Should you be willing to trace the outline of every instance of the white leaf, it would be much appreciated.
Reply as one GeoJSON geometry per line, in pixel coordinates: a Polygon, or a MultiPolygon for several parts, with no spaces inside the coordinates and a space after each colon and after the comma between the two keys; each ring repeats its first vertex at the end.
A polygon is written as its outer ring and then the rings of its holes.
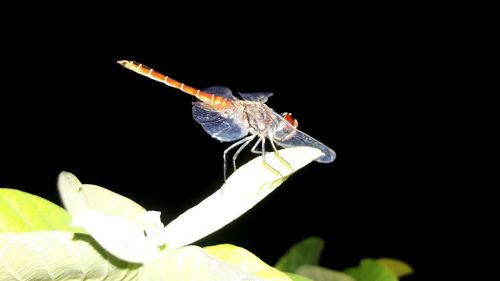
{"type": "Polygon", "coordinates": [[[100,212],[92,211],[81,212],[73,217],[72,226],[82,227],[104,248],[116,257],[126,261],[137,263],[142,263],[147,262],[157,257],[160,251],[157,245],[157,239],[148,237],[144,228],[132,223],[124,217],[108,215],[100,212]]]}
{"type": "Polygon", "coordinates": [[[60,172],[58,180],[58,189],[64,206],[71,214],[75,215],[82,211],[97,211],[111,215],[122,216],[134,222],[141,222],[146,211],[142,206],[130,199],[107,189],[99,186],[88,184],[81,184],[79,180],[72,174],[68,172],[60,172]]]}
{"type": "Polygon", "coordinates": [[[278,175],[264,165],[262,157],[258,157],[243,165],[230,176],[223,187],[197,205],[182,214],[165,227],[164,236],[169,249],[173,249],[190,244],[216,231],[232,221],[247,211],[273,191],[277,187],[291,174],[322,155],[320,150],[309,147],[296,147],[279,150],[279,155],[291,165],[293,171],[278,160],[274,153],[266,153],[266,162],[275,169],[280,171],[283,176],[278,175]]]}
{"type": "Polygon", "coordinates": [[[75,176],[67,172],[62,172],[59,177],[58,188],[65,207],[73,214],[72,226],[77,226],[82,228],[96,240],[102,247],[115,256],[123,260],[138,263],[146,262],[157,257],[160,247],[166,243],[161,235],[163,228],[160,218],[160,212],[152,211],[147,211],[141,206],[128,198],[96,185],[82,184],[75,176]]]}

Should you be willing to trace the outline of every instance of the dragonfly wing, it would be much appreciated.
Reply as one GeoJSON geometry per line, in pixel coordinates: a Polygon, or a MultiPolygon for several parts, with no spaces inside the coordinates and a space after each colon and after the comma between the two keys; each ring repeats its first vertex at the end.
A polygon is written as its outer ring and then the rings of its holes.
{"type": "Polygon", "coordinates": [[[248,134],[247,128],[233,116],[232,109],[221,110],[217,110],[202,102],[194,102],[192,110],[193,118],[197,121],[210,136],[224,142],[228,142],[240,139],[248,134]]]}
{"type": "Polygon", "coordinates": [[[329,163],[334,161],[336,157],[336,153],[332,149],[310,136],[304,133],[297,129],[288,122],[283,118],[277,114],[275,114],[276,120],[274,124],[275,128],[272,132],[272,140],[281,147],[286,148],[301,146],[307,146],[316,148],[322,151],[324,155],[316,160],[318,162],[325,163],[329,163]]]}
{"type": "Polygon", "coordinates": [[[210,87],[203,89],[203,91],[214,95],[226,98],[232,100],[237,100],[237,98],[233,95],[231,90],[229,88],[221,86],[213,86],[211,87],[210,87]]]}
{"type": "Polygon", "coordinates": [[[256,101],[262,103],[266,103],[269,97],[270,97],[274,94],[271,92],[258,92],[254,93],[239,93],[240,96],[245,100],[252,101],[256,101]]]}

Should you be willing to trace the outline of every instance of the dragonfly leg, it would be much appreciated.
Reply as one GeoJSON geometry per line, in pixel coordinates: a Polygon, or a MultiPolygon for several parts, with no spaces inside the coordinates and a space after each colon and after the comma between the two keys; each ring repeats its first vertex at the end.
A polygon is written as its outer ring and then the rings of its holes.
{"type": "MultiPolygon", "coordinates": [[[[227,177],[226,170],[227,172],[227,164],[226,157],[228,152],[234,148],[242,144],[242,143],[249,142],[255,137],[255,135],[251,135],[251,136],[246,137],[236,142],[227,148],[223,153],[223,164],[224,178],[224,182],[226,181],[227,177]]],[[[246,146],[247,144],[243,145],[246,146]]]]}
{"type": "Polygon", "coordinates": [[[293,171],[293,169],[291,165],[282,157],[281,156],[278,151],[276,147],[272,138],[268,139],[270,140],[271,145],[278,160],[289,169],[292,171],[293,171]]]}
{"type": "Polygon", "coordinates": [[[256,135],[252,135],[250,136],[245,138],[246,142],[243,143],[238,149],[235,153],[232,158],[233,162],[233,169],[236,170],[236,160],[241,151],[256,137],[256,135]]]}
{"type": "Polygon", "coordinates": [[[276,169],[269,164],[265,159],[265,137],[261,137],[261,152],[264,166],[269,170],[275,174],[278,175],[283,178],[283,175],[276,169]]]}
{"type": "Polygon", "coordinates": [[[262,140],[261,139],[260,137],[251,149],[251,152],[255,154],[261,154],[261,151],[258,151],[256,150],[258,145],[259,145],[262,140]]]}

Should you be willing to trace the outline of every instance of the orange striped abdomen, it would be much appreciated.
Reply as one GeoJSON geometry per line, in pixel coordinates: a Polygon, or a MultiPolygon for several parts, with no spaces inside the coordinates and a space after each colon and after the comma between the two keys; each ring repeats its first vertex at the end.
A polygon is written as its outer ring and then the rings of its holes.
{"type": "Polygon", "coordinates": [[[205,92],[194,88],[177,81],[149,67],[138,63],[133,61],[121,60],[117,62],[124,67],[149,78],[165,84],[168,86],[178,89],[190,95],[194,96],[201,101],[207,103],[212,106],[219,108],[224,108],[232,106],[232,101],[228,99],[205,92]]]}

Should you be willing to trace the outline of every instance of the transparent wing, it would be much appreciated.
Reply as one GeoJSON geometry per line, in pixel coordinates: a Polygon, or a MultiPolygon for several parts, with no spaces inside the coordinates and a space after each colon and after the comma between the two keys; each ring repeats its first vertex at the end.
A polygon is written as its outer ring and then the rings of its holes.
{"type": "Polygon", "coordinates": [[[239,93],[240,96],[245,100],[252,101],[256,101],[262,103],[266,103],[269,97],[270,97],[274,94],[271,92],[259,92],[255,93],[239,93]]]}
{"type": "Polygon", "coordinates": [[[240,139],[248,134],[246,126],[233,117],[232,109],[218,110],[212,108],[207,104],[200,102],[194,102],[192,110],[193,118],[197,121],[210,136],[219,140],[220,141],[228,142],[240,139]]]}
{"type": "Polygon", "coordinates": [[[274,120],[273,124],[274,128],[271,131],[272,136],[272,140],[281,147],[286,148],[300,146],[307,146],[316,148],[322,151],[324,155],[316,160],[317,162],[326,163],[333,162],[336,157],[336,153],[330,148],[323,144],[317,140],[306,134],[297,129],[282,117],[278,114],[274,113],[274,120]]]}
{"type": "Polygon", "coordinates": [[[232,92],[229,88],[221,86],[214,86],[210,87],[203,89],[203,91],[214,95],[226,98],[232,100],[238,100],[232,93],[232,92]]]}

